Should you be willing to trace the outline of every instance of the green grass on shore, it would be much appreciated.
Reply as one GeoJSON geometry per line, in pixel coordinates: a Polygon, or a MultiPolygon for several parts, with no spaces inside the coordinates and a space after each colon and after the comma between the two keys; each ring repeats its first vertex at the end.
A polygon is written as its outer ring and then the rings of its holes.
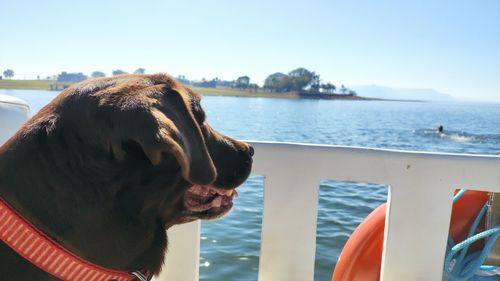
{"type": "Polygon", "coordinates": [[[54,81],[48,80],[15,80],[1,79],[0,82],[0,89],[15,89],[36,90],[50,90],[50,85],[54,85],[54,81]]]}
{"type": "MultiPolygon", "coordinates": [[[[299,98],[296,92],[283,93],[255,92],[243,91],[238,89],[230,88],[213,88],[193,87],[189,87],[201,95],[224,96],[254,97],[264,97],[287,98],[299,98]]],[[[14,80],[2,79],[0,82],[0,89],[13,89],[36,90],[51,90],[51,85],[54,86],[55,82],[51,80],[14,80]]],[[[60,84],[58,88],[63,88],[60,84]]]]}
{"type": "Polygon", "coordinates": [[[290,98],[295,99],[299,98],[298,94],[295,92],[278,93],[262,92],[261,91],[255,92],[245,91],[237,89],[231,88],[214,88],[192,87],[190,86],[191,89],[198,93],[202,95],[215,96],[227,96],[250,97],[260,97],[283,98],[290,98]]]}

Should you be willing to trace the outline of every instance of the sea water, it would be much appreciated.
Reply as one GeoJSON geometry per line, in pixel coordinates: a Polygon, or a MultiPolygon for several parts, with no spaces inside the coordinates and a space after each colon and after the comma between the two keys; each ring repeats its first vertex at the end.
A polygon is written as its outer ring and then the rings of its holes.
{"type": "MultiPolygon", "coordinates": [[[[208,122],[220,132],[238,139],[268,141],[284,141],[306,143],[343,145],[425,151],[500,155],[500,104],[455,102],[442,103],[428,102],[364,101],[306,100],[205,96],[202,103],[207,113],[208,122]],[[442,134],[436,130],[439,125],[445,126],[442,134]]],[[[224,218],[216,221],[202,223],[200,269],[200,280],[257,280],[261,232],[263,179],[254,175],[240,188],[233,212],[224,218]]],[[[315,281],[330,280],[335,263],[348,237],[365,216],[387,199],[387,186],[364,183],[341,182],[324,179],[321,183],[318,217],[315,281]]],[[[45,91],[0,90],[0,94],[9,94],[26,100],[31,106],[34,114],[58,93],[45,91]]],[[[300,240],[295,245],[300,248],[300,240]]]]}

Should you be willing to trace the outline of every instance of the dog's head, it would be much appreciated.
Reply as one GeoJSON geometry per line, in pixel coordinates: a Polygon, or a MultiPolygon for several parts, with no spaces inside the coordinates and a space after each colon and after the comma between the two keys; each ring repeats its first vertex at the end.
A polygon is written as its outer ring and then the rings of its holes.
{"type": "Polygon", "coordinates": [[[30,132],[44,130],[46,134],[57,140],[57,147],[50,152],[61,154],[72,170],[80,172],[83,182],[91,179],[96,193],[116,201],[135,218],[147,213],[150,220],[161,221],[165,227],[198,219],[212,219],[222,216],[232,208],[232,199],[238,194],[235,190],[248,176],[251,169],[253,150],[249,145],[220,134],[210,127],[200,104],[200,96],[166,75],[125,75],[108,78],[91,79],[69,88],[28,123],[22,133],[29,138],[30,132]]]}

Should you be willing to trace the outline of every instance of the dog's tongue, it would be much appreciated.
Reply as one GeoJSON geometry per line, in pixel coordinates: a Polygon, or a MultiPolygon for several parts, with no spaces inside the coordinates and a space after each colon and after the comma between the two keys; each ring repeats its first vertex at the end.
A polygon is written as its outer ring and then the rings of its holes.
{"type": "Polygon", "coordinates": [[[213,208],[217,208],[221,207],[223,199],[223,197],[219,196],[217,196],[211,203],[211,207],[213,208]]]}

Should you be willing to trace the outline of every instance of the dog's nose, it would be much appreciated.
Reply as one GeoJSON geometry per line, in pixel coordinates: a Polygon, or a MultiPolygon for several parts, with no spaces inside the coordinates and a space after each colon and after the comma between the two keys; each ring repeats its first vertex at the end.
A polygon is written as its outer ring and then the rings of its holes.
{"type": "Polygon", "coordinates": [[[254,148],[250,145],[249,144],[248,152],[250,156],[253,156],[255,151],[254,152],[254,148]]]}

